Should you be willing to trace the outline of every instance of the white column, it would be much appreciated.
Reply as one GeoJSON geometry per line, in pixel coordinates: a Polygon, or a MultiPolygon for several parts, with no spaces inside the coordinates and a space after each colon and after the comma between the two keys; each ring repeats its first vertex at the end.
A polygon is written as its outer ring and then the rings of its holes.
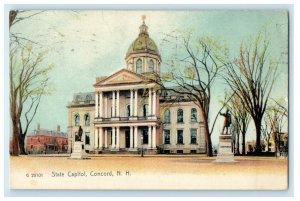
{"type": "Polygon", "coordinates": [[[130,90],[130,116],[133,116],[133,90],[130,90]]]}
{"type": "Polygon", "coordinates": [[[115,127],[112,127],[112,148],[113,150],[116,146],[115,145],[115,127]]]}
{"type": "Polygon", "coordinates": [[[106,149],[108,146],[107,137],[108,133],[107,132],[107,128],[105,128],[105,132],[104,136],[105,134],[104,139],[104,145],[106,149]]]}
{"type": "Polygon", "coordinates": [[[117,139],[116,142],[117,140],[116,144],[116,148],[119,149],[120,147],[120,127],[117,127],[116,130],[117,139]]]}
{"type": "Polygon", "coordinates": [[[99,147],[102,151],[103,145],[103,127],[98,128],[100,129],[99,136],[99,147]]]}
{"type": "Polygon", "coordinates": [[[134,148],[133,147],[133,128],[134,127],[130,126],[130,149],[134,148]]]}
{"type": "Polygon", "coordinates": [[[103,117],[103,92],[100,92],[100,99],[99,103],[100,101],[99,106],[99,115],[102,119],[103,117]]]}
{"type": "Polygon", "coordinates": [[[119,96],[120,98],[119,93],[121,92],[117,91],[117,98],[116,102],[117,100],[116,107],[116,116],[119,117],[120,116],[119,113],[119,103],[120,101],[119,96]]]}
{"type": "Polygon", "coordinates": [[[138,139],[138,128],[136,125],[134,128],[134,148],[137,148],[138,144],[137,145],[138,139]]]}
{"type": "Polygon", "coordinates": [[[152,137],[151,132],[152,134],[151,130],[152,132],[151,126],[148,126],[148,148],[151,148],[152,146],[152,142],[151,144],[152,137]]]}
{"type": "Polygon", "coordinates": [[[135,103],[134,116],[138,116],[137,110],[138,106],[138,92],[137,94],[138,90],[136,88],[135,93],[135,103]]]}
{"type": "Polygon", "coordinates": [[[149,88],[149,95],[148,102],[149,100],[148,106],[149,114],[147,115],[151,116],[152,114],[152,90],[153,89],[149,88]]]}
{"type": "Polygon", "coordinates": [[[155,117],[156,115],[156,91],[153,91],[153,111],[152,113],[155,117]]]}
{"type": "Polygon", "coordinates": [[[95,117],[98,117],[98,92],[95,92],[95,117]]]}
{"type": "Polygon", "coordinates": [[[112,117],[115,117],[115,91],[112,91],[112,117]]]}
{"type": "Polygon", "coordinates": [[[156,126],[153,126],[152,139],[152,148],[156,148],[156,126]]]}
{"type": "Polygon", "coordinates": [[[98,149],[98,138],[99,130],[96,126],[95,128],[95,135],[94,139],[95,149],[98,149]]]}
{"type": "Polygon", "coordinates": [[[107,96],[105,96],[104,100],[105,104],[104,102],[105,107],[104,108],[104,112],[105,114],[104,115],[106,119],[108,117],[107,108],[107,103],[108,99],[107,96]]]}

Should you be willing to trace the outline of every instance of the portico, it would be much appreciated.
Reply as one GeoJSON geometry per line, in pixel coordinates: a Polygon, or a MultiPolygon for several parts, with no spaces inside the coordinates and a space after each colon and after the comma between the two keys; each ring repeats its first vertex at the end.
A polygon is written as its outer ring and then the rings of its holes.
{"type": "Polygon", "coordinates": [[[152,149],[156,149],[156,136],[158,124],[157,111],[158,111],[157,104],[158,101],[155,88],[155,83],[150,82],[146,76],[137,74],[126,69],[121,69],[110,76],[97,80],[98,82],[94,85],[96,93],[95,94],[95,117],[94,121],[95,131],[94,135],[95,143],[95,150],[105,150],[118,151],[121,149],[125,149],[129,151],[136,151],[144,144],[143,148],[152,149]],[[141,141],[142,135],[145,140],[141,141]]]}
{"type": "Polygon", "coordinates": [[[117,151],[122,150],[133,151],[137,151],[137,149],[143,147],[151,150],[156,149],[156,132],[157,126],[152,123],[147,126],[141,125],[132,125],[128,126],[124,124],[120,124],[112,126],[103,125],[96,127],[95,138],[95,149],[100,151],[104,150],[117,151]],[[142,140],[146,134],[148,140],[142,140]]]}

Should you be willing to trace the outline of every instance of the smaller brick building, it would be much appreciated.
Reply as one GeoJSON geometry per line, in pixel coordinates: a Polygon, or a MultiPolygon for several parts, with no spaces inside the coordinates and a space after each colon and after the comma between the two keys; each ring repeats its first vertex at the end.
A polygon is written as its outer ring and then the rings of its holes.
{"type": "Polygon", "coordinates": [[[55,131],[43,129],[41,129],[39,123],[36,130],[35,130],[26,137],[26,150],[28,154],[48,154],[59,153],[63,153],[67,152],[68,148],[68,141],[67,134],[65,133],[60,131],[60,126],[57,126],[57,130],[55,131]]]}

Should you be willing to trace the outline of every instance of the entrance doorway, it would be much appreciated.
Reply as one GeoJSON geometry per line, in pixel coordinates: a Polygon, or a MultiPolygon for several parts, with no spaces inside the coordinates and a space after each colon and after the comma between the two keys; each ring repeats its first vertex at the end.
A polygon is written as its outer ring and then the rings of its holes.
{"type": "Polygon", "coordinates": [[[130,130],[125,130],[125,146],[126,148],[130,148],[130,130]]]}
{"type": "Polygon", "coordinates": [[[148,144],[148,129],[143,128],[145,129],[142,130],[143,140],[142,144],[148,144]]]}

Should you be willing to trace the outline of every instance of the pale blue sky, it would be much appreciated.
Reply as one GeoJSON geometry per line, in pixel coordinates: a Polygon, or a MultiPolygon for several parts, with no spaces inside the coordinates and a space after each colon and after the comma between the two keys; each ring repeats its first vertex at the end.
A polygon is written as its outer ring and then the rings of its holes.
{"type": "MultiPolygon", "coordinates": [[[[66,106],[72,99],[75,92],[92,92],[96,77],[112,73],[123,67],[125,54],[130,44],[137,36],[139,31],[138,27],[141,23],[140,16],[146,14],[146,23],[149,28],[150,37],[156,42],[162,57],[162,71],[168,68],[163,62],[168,59],[168,54],[171,50],[165,49],[162,43],[163,35],[170,33],[174,30],[191,31],[197,36],[208,35],[227,42],[232,53],[239,51],[240,42],[257,33],[263,26],[267,26],[270,37],[270,52],[273,57],[282,61],[279,67],[280,74],[271,97],[286,99],[288,92],[288,70],[286,53],[288,37],[287,32],[287,12],[283,11],[217,11],[207,10],[205,11],[90,11],[73,12],[69,11],[47,11],[28,20],[20,23],[13,27],[12,31],[24,34],[25,36],[43,44],[43,47],[49,49],[45,63],[54,63],[55,66],[51,73],[51,84],[55,87],[55,91],[51,96],[43,97],[37,114],[30,129],[34,129],[39,121],[42,128],[55,129],[57,124],[61,125],[62,131],[67,131],[67,123],[68,119],[66,106]]],[[[213,119],[220,106],[218,102],[223,98],[224,85],[219,81],[214,90],[211,119],[213,119]]],[[[224,119],[220,118],[216,126],[212,139],[215,144],[224,119]]],[[[252,125],[248,133],[248,139],[253,139],[255,131],[252,125]]]]}

